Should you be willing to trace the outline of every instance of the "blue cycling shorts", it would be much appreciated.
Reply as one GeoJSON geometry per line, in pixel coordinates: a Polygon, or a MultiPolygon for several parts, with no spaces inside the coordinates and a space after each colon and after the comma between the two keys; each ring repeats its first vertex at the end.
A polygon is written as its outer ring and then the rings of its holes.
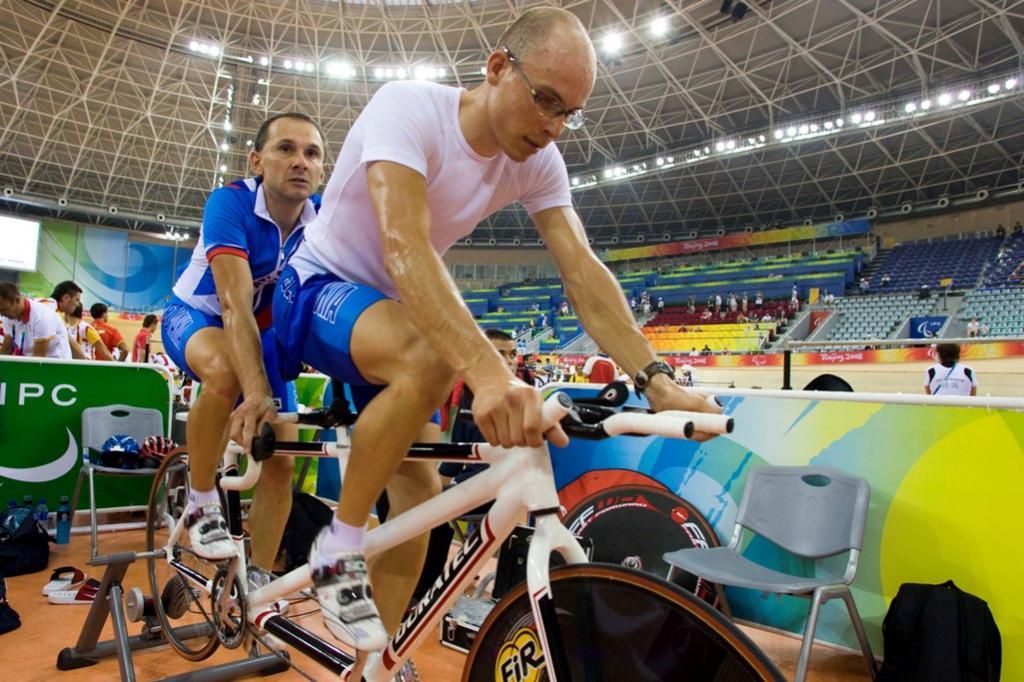
{"type": "MultiPolygon", "coordinates": [[[[202,384],[202,379],[189,366],[186,360],[185,351],[188,342],[195,333],[207,327],[223,328],[223,320],[218,316],[210,315],[194,308],[173,297],[171,301],[166,307],[161,320],[161,336],[166,353],[177,366],[189,376],[202,384]]],[[[272,327],[260,332],[264,365],[275,403],[281,412],[293,412],[297,410],[297,399],[294,382],[282,379],[275,332],[272,327]]]]}

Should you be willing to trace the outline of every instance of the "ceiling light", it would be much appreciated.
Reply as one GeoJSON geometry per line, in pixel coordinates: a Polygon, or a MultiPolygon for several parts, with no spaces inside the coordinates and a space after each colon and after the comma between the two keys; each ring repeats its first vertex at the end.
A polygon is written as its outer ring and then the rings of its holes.
{"type": "Polygon", "coordinates": [[[581,183],[579,177],[573,177],[571,180],[571,185],[573,186],[577,186],[581,183]]]}
{"type": "Polygon", "coordinates": [[[385,68],[384,70],[384,74],[385,78],[391,79],[394,78],[395,74],[395,70],[392,68],[385,68]]]}
{"type": "Polygon", "coordinates": [[[999,92],[1001,88],[998,83],[993,83],[988,86],[987,90],[989,94],[994,95],[999,92]]]}
{"type": "Polygon", "coordinates": [[[704,146],[703,153],[706,154],[710,154],[710,148],[706,146],[705,148],[704,146]]]}
{"type": "Polygon", "coordinates": [[[842,127],[844,124],[844,119],[842,118],[837,118],[835,122],[836,127],[842,127]]]}
{"type": "Polygon", "coordinates": [[[284,68],[289,70],[293,68],[294,65],[291,59],[285,59],[283,63],[284,68]]]}
{"type": "Polygon", "coordinates": [[[939,104],[943,106],[948,106],[952,101],[952,95],[949,93],[941,93],[938,99],[939,104]]]}
{"type": "Polygon", "coordinates": [[[199,44],[197,41],[194,40],[190,41],[189,46],[190,50],[194,51],[195,52],[199,51],[199,44]]]}
{"type": "Polygon", "coordinates": [[[614,169],[608,168],[606,168],[603,173],[604,177],[607,179],[613,177],[614,173],[614,169]]]}
{"type": "Polygon", "coordinates": [[[404,68],[398,68],[396,71],[396,77],[400,79],[404,79],[408,76],[408,71],[404,68]]]}
{"type": "Polygon", "coordinates": [[[623,46],[623,39],[620,33],[608,33],[602,40],[602,49],[609,54],[614,54],[620,51],[623,46]]]}
{"type": "Polygon", "coordinates": [[[932,105],[932,101],[930,99],[926,99],[921,102],[920,108],[923,110],[927,110],[930,109],[932,105]]]}
{"type": "Polygon", "coordinates": [[[773,134],[774,138],[774,139],[779,140],[783,138],[785,134],[783,130],[781,129],[776,129],[773,134]]]}
{"type": "Polygon", "coordinates": [[[383,79],[384,77],[384,71],[382,68],[378,67],[374,69],[374,77],[378,79],[383,79]]]}
{"type": "Polygon", "coordinates": [[[871,122],[875,120],[876,116],[875,112],[871,111],[869,111],[864,114],[864,120],[867,122],[871,122]]]}
{"type": "Polygon", "coordinates": [[[793,126],[789,126],[786,130],[786,133],[788,137],[795,137],[797,133],[797,129],[793,126]]]}
{"type": "Polygon", "coordinates": [[[917,107],[915,103],[913,102],[908,102],[905,106],[904,108],[906,113],[912,113],[916,111],[917,107]]]}
{"type": "Polygon", "coordinates": [[[833,122],[831,121],[825,121],[823,125],[826,130],[831,130],[833,127],[833,122]]]}
{"type": "Polygon", "coordinates": [[[260,105],[262,102],[261,96],[259,94],[255,94],[252,99],[252,104],[256,106],[260,105]]]}
{"type": "Polygon", "coordinates": [[[862,120],[862,115],[859,113],[854,113],[851,117],[851,121],[855,124],[859,124],[862,120]]]}
{"type": "Polygon", "coordinates": [[[305,63],[304,67],[306,72],[312,72],[315,70],[315,66],[313,62],[310,61],[305,63]]]}
{"type": "Polygon", "coordinates": [[[226,120],[225,121],[223,125],[223,129],[226,131],[230,131],[232,129],[232,125],[230,121],[226,120]]]}
{"type": "Polygon", "coordinates": [[[660,167],[664,165],[665,161],[666,160],[662,157],[657,157],[656,161],[656,165],[660,167]]]}
{"type": "Polygon", "coordinates": [[[809,128],[806,124],[802,124],[804,125],[799,126],[798,131],[800,135],[805,135],[809,132],[809,128]]]}
{"type": "Polygon", "coordinates": [[[958,95],[958,101],[965,102],[971,99],[972,93],[968,90],[961,90],[958,95]]]}
{"type": "Polygon", "coordinates": [[[673,156],[670,156],[666,157],[666,162],[667,164],[671,164],[674,162],[674,158],[673,156]]]}
{"type": "Polygon", "coordinates": [[[220,166],[220,172],[223,173],[227,172],[227,165],[223,164],[221,165],[220,166]]]}
{"type": "Polygon", "coordinates": [[[667,18],[662,15],[651,20],[649,27],[651,34],[656,37],[660,37],[666,34],[669,29],[669,22],[667,18]]]}
{"type": "Polygon", "coordinates": [[[736,147],[736,144],[734,140],[728,140],[725,145],[727,150],[731,151],[732,150],[736,147]]]}
{"type": "Polygon", "coordinates": [[[486,67],[481,67],[480,70],[480,74],[486,77],[487,71],[486,67]]]}
{"type": "Polygon", "coordinates": [[[762,134],[758,136],[758,142],[763,143],[767,140],[766,139],[765,135],[762,134]]]}
{"type": "Polygon", "coordinates": [[[715,150],[718,152],[723,152],[725,149],[725,143],[721,141],[720,141],[715,144],[715,150]]]}
{"type": "Polygon", "coordinates": [[[259,62],[261,66],[268,66],[270,63],[269,57],[264,56],[260,57],[259,62]]]}
{"type": "Polygon", "coordinates": [[[221,143],[220,148],[223,151],[228,151],[229,147],[228,143],[226,141],[221,143]]]}
{"type": "Polygon", "coordinates": [[[1005,89],[1012,89],[1016,87],[1017,83],[1017,79],[1013,78],[1009,78],[1004,84],[1005,89]]]}
{"type": "Polygon", "coordinates": [[[810,126],[810,131],[813,133],[817,133],[819,130],[819,126],[816,124],[812,123],[810,126]]]}
{"type": "Polygon", "coordinates": [[[246,142],[246,146],[249,147],[253,146],[254,142],[252,139],[248,139],[246,142]]]}

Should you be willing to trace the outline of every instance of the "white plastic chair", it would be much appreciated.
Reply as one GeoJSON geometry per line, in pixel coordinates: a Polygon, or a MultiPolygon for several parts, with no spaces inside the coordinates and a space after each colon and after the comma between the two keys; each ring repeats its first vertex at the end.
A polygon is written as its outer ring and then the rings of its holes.
{"type": "Polygon", "coordinates": [[[121,477],[152,476],[157,469],[121,469],[93,463],[89,458],[89,449],[99,450],[108,437],[117,434],[128,434],[141,445],[144,439],[153,435],[166,435],[163,416],[159,410],[152,408],[143,408],[120,404],[86,408],[82,413],[82,462],[71,503],[71,509],[76,510],[83,479],[88,479],[91,532],[91,558],[96,558],[98,546],[97,513],[95,498],[95,478],[96,474],[121,477]]]}

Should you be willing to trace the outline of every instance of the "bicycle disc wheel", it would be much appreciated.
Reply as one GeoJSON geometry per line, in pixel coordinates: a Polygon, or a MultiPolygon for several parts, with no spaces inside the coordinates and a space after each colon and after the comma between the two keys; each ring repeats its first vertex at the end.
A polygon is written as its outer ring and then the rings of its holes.
{"type": "MultiPolygon", "coordinates": [[[[551,589],[570,674],[569,682],[659,682],[681,680],[736,682],[782,682],[785,678],[749,638],[705,602],[662,579],[634,570],[607,564],[584,564],[551,569],[551,589]]],[[[524,583],[500,600],[481,627],[470,652],[463,675],[463,682],[540,682],[549,679],[524,583]]]]}
{"type": "MultiPolygon", "coordinates": [[[[213,622],[208,594],[198,588],[168,564],[166,557],[149,557],[148,562],[148,574],[155,612],[167,642],[185,658],[194,661],[203,660],[212,654],[220,644],[213,622]]],[[[167,455],[154,476],[147,509],[147,551],[166,549],[169,556],[176,558],[196,577],[212,578],[217,566],[196,556],[189,547],[187,532],[183,530],[181,537],[168,546],[170,535],[187,506],[189,491],[188,456],[186,450],[178,449],[167,455]]]]}

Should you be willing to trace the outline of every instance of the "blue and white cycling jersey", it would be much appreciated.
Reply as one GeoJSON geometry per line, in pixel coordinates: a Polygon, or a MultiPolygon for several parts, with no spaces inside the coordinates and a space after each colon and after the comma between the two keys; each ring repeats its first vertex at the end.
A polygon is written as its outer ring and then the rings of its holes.
{"type": "Polygon", "coordinates": [[[254,290],[253,311],[261,330],[269,328],[273,293],[282,263],[301,241],[302,228],[315,218],[320,205],[320,195],[314,195],[308,199],[296,227],[282,245],[280,230],[269,214],[260,177],[252,177],[235,181],[211,193],[204,209],[202,229],[189,263],[173,287],[173,294],[182,303],[208,315],[219,317],[222,311],[210,265],[211,260],[219,254],[237,255],[247,259],[251,270],[254,290]]]}

